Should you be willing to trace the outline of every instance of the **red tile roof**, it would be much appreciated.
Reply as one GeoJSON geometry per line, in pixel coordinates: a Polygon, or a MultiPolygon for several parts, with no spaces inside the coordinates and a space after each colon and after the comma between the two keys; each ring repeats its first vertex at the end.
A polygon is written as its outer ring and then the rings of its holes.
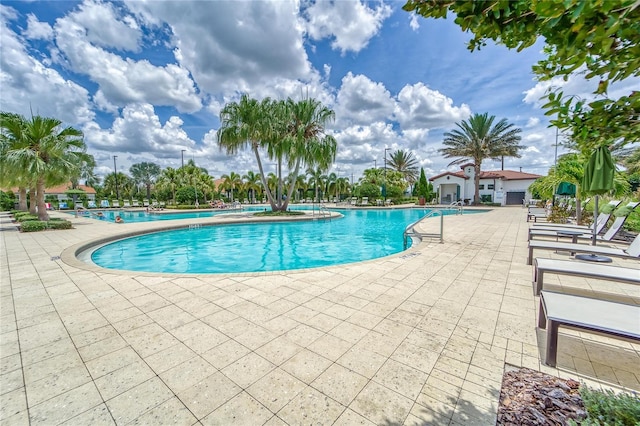
{"type": "MultiPolygon", "coordinates": [[[[480,171],[480,179],[491,179],[514,180],[521,180],[536,179],[542,176],[540,175],[509,170],[497,170],[493,171],[480,171]]],[[[432,181],[443,176],[448,175],[466,179],[470,179],[461,171],[459,172],[445,172],[429,178],[430,181],[432,181]]],[[[474,165],[470,163],[469,165],[474,165]]]]}
{"type": "MultiPolygon", "coordinates": [[[[72,188],[71,183],[67,183],[53,187],[49,187],[45,189],[45,194],[64,194],[68,190],[72,188]]],[[[96,194],[95,188],[84,185],[78,185],[77,188],[84,191],[88,194],[96,194]]]]}

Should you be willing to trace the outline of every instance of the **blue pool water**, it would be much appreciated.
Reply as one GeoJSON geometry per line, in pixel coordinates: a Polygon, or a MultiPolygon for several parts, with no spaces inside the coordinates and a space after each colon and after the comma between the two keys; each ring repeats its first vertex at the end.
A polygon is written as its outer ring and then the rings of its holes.
{"type": "MultiPolygon", "coordinates": [[[[128,211],[116,209],[111,209],[107,210],[90,210],[84,212],[84,216],[100,220],[113,222],[119,214],[125,223],[138,222],[146,222],[181,219],[206,218],[219,214],[232,212],[237,210],[223,209],[209,209],[196,212],[194,211],[171,213],[166,213],[162,211],[157,212],[155,211],[147,212],[143,210],[133,211],[128,211]],[[97,212],[102,212],[103,216],[97,216],[97,212]]],[[[242,209],[244,211],[263,211],[265,207],[247,206],[242,209]]],[[[75,214],[75,211],[69,211],[68,214],[75,214]]]]}
{"type": "Polygon", "coordinates": [[[287,270],[343,264],[383,257],[403,250],[403,232],[407,225],[423,217],[429,211],[424,209],[387,209],[383,210],[340,210],[344,218],[331,220],[210,226],[152,233],[113,242],[94,251],[91,256],[92,261],[101,267],[124,270],[175,273],[231,273],[287,270]]]}

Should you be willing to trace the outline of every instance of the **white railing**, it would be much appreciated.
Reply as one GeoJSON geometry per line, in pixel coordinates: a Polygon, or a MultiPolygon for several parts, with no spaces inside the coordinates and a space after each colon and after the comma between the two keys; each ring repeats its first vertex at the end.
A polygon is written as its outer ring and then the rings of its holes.
{"type": "Polygon", "coordinates": [[[405,229],[403,235],[403,239],[404,249],[406,250],[408,243],[408,238],[412,235],[417,235],[421,237],[437,237],[440,239],[440,243],[443,243],[443,219],[444,215],[441,210],[431,210],[431,211],[416,221],[408,225],[405,229]],[[430,233],[417,233],[414,228],[419,223],[423,220],[431,217],[435,217],[440,215],[440,229],[438,234],[430,233]]]}
{"type": "Polygon", "coordinates": [[[454,210],[456,211],[456,215],[461,214],[463,214],[463,210],[464,202],[462,201],[455,201],[457,202],[453,202],[449,205],[448,209],[453,211],[454,210]]]}

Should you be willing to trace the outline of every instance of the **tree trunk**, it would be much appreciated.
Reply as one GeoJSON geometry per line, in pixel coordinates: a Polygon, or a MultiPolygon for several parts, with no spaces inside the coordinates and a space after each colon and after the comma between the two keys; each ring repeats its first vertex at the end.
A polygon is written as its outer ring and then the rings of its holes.
{"type": "Polygon", "coordinates": [[[46,209],[45,200],[45,186],[43,177],[39,177],[37,181],[36,188],[36,196],[37,212],[39,220],[44,221],[49,221],[49,216],[46,209]]]}
{"type": "Polygon", "coordinates": [[[475,188],[474,199],[474,205],[479,205],[480,203],[479,187],[480,173],[481,168],[480,164],[476,160],[476,164],[474,164],[474,184],[475,188]]]}
{"type": "Polygon", "coordinates": [[[296,164],[293,175],[291,177],[291,182],[288,189],[287,193],[287,197],[283,204],[283,211],[286,211],[288,207],[288,204],[292,196],[295,189],[297,177],[299,172],[300,159],[296,160],[296,164]]]}
{"type": "Polygon", "coordinates": [[[265,177],[262,163],[259,155],[258,150],[257,144],[251,144],[258,164],[260,176],[261,181],[263,185],[263,189],[266,193],[267,198],[271,206],[272,211],[276,211],[276,207],[274,203],[273,197],[269,188],[265,177]]]}
{"type": "Polygon", "coordinates": [[[27,206],[27,189],[24,187],[19,187],[18,191],[19,193],[19,210],[23,211],[27,211],[28,207],[27,206]]]}
{"type": "Polygon", "coordinates": [[[30,214],[35,215],[37,214],[37,192],[35,188],[31,187],[30,189],[29,187],[29,201],[30,199],[29,206],[29,210],[30,214]]]}

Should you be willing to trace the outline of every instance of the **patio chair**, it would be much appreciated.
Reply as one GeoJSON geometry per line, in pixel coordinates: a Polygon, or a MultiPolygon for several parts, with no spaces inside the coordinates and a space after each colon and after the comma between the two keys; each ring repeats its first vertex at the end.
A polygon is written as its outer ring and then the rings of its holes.
{"type": "Polygon", "coordinates": [[[353,206],[357,206],[357,198],[351,198],[351,200],[350,205],[353,206]]]}
{"type": "Polygon", "coordinates": [[[606,256],[616,257],[630,259],[636,259],[640,257],[640,234],[638,234],[626,249],[619,248],[599,246],[583,244],[567,243],[553,241],[533,240],[529,241],[529,251],[527,261],[528,266],[532,264],[533,252],[535,249],[542,250],[566,251],[573,253],[583,253],[606,256]]]}
{"type": "Polygon", "coordinates": [[[62,210],[69,209],[67,202],[59,202],[59,210],[62,210]]]}
{"type": "Polygon", "coordinates": [[[542,291],[540,297],[538,328],[546,329],[546,351],[544,363],[552,367],[556,366],[557,358],[558,330],[560,326],[610,335],[614,337],[620,337],[640,341],[640,324],[637,320],[640,316],[640,305],[633,305],[561,293],[542,291]]]}
{"type": "MultiPolygon", "coordinates": [[[[578,239],[593,239],[593,232],[591,229],[585,230],[583,234],[576,234],[574,233],[582,230],[575,228],[529,228],[529,240],[536,236],[555,237],[572,237],[574,243],[578,239]]],[[[625,206],[620,209],[620,210],[624,209],[625,215],[621,216],[617,216],[612,225],[602,237],[597,236],[597,241],[606,241],[617,242],[612,240],[619,232],[626,221],[629,215],[640,203],[640,202],[630,202],[625,206]]],[[[599,234],[604,228],[607,221],[604,220],[600,223],[596,223],[596,234],[599,234]]]]}
{"type": "Polygon", "coordinates": [[[534,261],[534,271],[533,275],[534,291],[536,295],[539,295],[543,288],[544,274],[548,273],[552,274],[574,276],[606,280],[640,285],[640,270],[636,269],[617,266],[598,264],[594,263],[544,258],[536,258],[534,261]]]}
{"type": "Polygon", "coordinates": [[[528,208],[527,217],[527,221],[528,223],[531,219],[532,220],[536,223],[538,219],[542,219],[546,220],[548,215],[546,209],[538,207],[530,207],[528,208]]]}
{"type": "Polygon", "coordinates": [[[113,208],[120,208],[120,205],[119,200],[113,200],[112,205],[113,208]]]}
{"type": "Polygon", "coordinates": [[[96,202],[93,200],[89,200],[88,203],[87,208],[91,209],[93,208],[97,208],[96,202]]]}
{"type": "Polygon", "coordinates": [[[132,205],[132,207],[140,207],[139,201],[137,200],[133,200],[132,205]]]}
{"type": "Polygon", "coordinates": [[[361,206],[368,206],[368,197],[362,197],[361,206]]]}
{"type": "MultiPolygon", "coordinates": [[[[535,223],[530,226],[537,228],[569,228],[573,229],[576,228],[580,229],[593,230],[592,226],[579,225],[575,224],[546,223],[537,224],[535,223]]],[[[605,213],[601,212],[598,216],[596,220],[596,224],[602,229],[606,224],[610,218],[612,213],[611,212],[605,213]]],[[[621,201],[616,200],[612,200],[607,204],[611,206],[607,209],[613,209],[618,207],[621,201]]]]}
{"type": "Polygon", "coordinates": [[[149,200],[147,199],[143,199],[143,206],[145,207],[149,207],[149,200]]]}
{"type": "Polygon", "coordinates": [[[124,200],[123,203],[123,208],[130,208],[131,206],[130,201],[128,200],[124,200]]]}
{"type": "Polygon", "coordinates": [[[101,200],[100,207],[103,208],[110,208],[110,204],[108,200],[101,200]]]}

